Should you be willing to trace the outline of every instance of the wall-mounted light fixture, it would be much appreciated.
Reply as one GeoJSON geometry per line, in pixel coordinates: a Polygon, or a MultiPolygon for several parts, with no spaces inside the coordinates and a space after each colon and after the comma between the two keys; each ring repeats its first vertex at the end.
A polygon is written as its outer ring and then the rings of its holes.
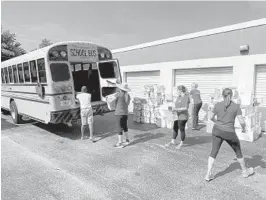
{"type": "Polygon", "coordinates": [[[240,53],[243,55],[247,55],[249,52],[249,45],[241,45],[240,48],[240,53]]]}

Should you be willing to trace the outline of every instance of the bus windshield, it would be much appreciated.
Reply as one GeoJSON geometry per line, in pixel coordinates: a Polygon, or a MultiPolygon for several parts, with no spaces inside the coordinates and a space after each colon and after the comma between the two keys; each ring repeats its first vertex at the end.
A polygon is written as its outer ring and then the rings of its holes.
{"type": "Polygon", "coordinates": [[[52,79],[54,82],[67,81],[70,79],[70,74],[69,69],[67,64],[63,63],[53,63],[50,65],[51,71],[52,79]]]}

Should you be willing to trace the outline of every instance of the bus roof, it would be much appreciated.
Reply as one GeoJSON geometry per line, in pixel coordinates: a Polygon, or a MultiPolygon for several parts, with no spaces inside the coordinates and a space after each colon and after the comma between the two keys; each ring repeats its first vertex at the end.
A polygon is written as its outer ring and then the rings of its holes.
{"type": "Polygon", "coordinates": [[[49,50],[53,47],[61,45],[74,44],[82,43],[83,44],[91,44],[96,46],[99,47],[103,48],[108,49],[108,48],[85,41],[66,41],[64,42],[58,42],[43,48],[39,49],[33,51],[14,58],[12,58],[1,63],[1,68],[4,67],[6,67],[16,63],[22,63],[32,59],[36,59],[36,57],[42,57],[46,56],[49,50]]]}

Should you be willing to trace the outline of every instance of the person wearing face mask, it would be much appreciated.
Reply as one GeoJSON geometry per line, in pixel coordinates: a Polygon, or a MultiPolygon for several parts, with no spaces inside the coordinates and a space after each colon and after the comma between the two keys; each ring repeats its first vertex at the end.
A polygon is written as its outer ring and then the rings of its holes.
{"type": "Polygon", "coordinates": [[[177,87],[178,97],[175,103],[175,105],[173,109],[172,110],[176,112],[179,119],[174,121],[173,130],[173,135],[172,139],[170,143],[166,144],[166,146],[175,145],[176,145],[176,140],[178,133],[179,130],[181,134],[181,141],[179,145],[178,144],[177,149],[181,149],[185,140],[185,130],[186,124],[188,120],[188,111],[190,100],[189,96],[186,91],[186,88],[182,85],[181,85],[177,87]]]}
{"type": "Polygon", "coordinates": [[[232,148],[236,154],[237,159],[242,169],[242,173],[243,177],[247,177],[254,173],[253,168],[247,168],[243,157],[241,149],[240,142],[236,134],[234,124],[237,117],[242,127],[242,132],[245,132],[246,125],[239,104],[234,103],[231,99],[233,94],[231,89],[227,88],[223,90],[222,95],[224,99],[223,101],[216,104],[211,115],[211,120],[215,123],[212,132],[213,137],[212,148],[208,161],[208,170],[204,180],[209,181],[214,179],[212,172],[213,164],[215,160],[223,141],[226,141],[232,148]],[[217,119],[214,118],[217,116],[217,119]]]}

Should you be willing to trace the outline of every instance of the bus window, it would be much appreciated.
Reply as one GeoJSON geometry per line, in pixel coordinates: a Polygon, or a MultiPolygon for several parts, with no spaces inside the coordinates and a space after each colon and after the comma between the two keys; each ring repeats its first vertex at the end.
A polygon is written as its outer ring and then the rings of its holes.
{"type": "Polygon", "coordinates": [[[2,67],[1,72],[2,83],[5,83],[4,70],[2,67]]]}
{"type": "Polygon", "coordinates": [[[24,72],[25,82],[30,82],[31,81],[30,78],[29,66],[28,62],[24,62],[26,63],[23,63],[24,72]]]}
{"type": "Polygon", "coordinates": [[[32,82],[37,82],[37,74],[36,61],[30,61],[30,65],[31,79],[32,82]]]}
{"type": "Polygon", "coordinates": [[[83,69],[82,68],[81,64],[75,64],[75,71],[79,71],[83,69]]]}
{"type": "Polygon", "coordinates": [[[83,70],[89,70],[91,66],[91,64],[89,63],[84,63],[83,66],[83,70]]]}
{"type": "Polygon", "coordinates": [[[71,72],[74,72],[75,70],[75,64],[71,64],[71,72]]]}
{"type": "Polygon", "coordinates": [[[52,63],[50,66],[51,71],[52,79],[54,82],[65,81],[69,80],[70,76],[70,74],[69,69],[67,64],[63,63],[52,63]]]}
{"type": "Polygon", "coordinates": [[[13,77],[14,83],[18,83],[18,78],[17,69],[16,65],[14,65],[12,66],[13,72],[13,77]]]}
{"type": "Polygon", "coordinates": [[[99,63],[99,68],[100,74],[102,78],[115,78],[119,77],[118,69],[117,68],[117,64],[114,62],[105,62],[103,63],[99,63]]]}
{"type": "Polygon", "coordinates": [[[8,68],[8,71],[10,83],[13,83],[14,82],[13,77],[12,69],[10,65],[8,68]]]}
{"type": "Polygon", "coordinates": [[[37,61],[38,71],[39,77],[39,81],[42,83],[46,83],[46,78],[45,63],[43,57],[42,59],[38,59],[37,61]]]}
{"type": "Polygon", "coordinates": [[[19,83],[24,83],[24,79],[23,74],[22,64],[19,64],[17,65],[18,69],[18,73],[19,83]]]}
{"type": "Polygon", "coordinates": [[[6,83],[9,83],[8,72],[7,68],[4,68],[4,72],[6,83]]]}

